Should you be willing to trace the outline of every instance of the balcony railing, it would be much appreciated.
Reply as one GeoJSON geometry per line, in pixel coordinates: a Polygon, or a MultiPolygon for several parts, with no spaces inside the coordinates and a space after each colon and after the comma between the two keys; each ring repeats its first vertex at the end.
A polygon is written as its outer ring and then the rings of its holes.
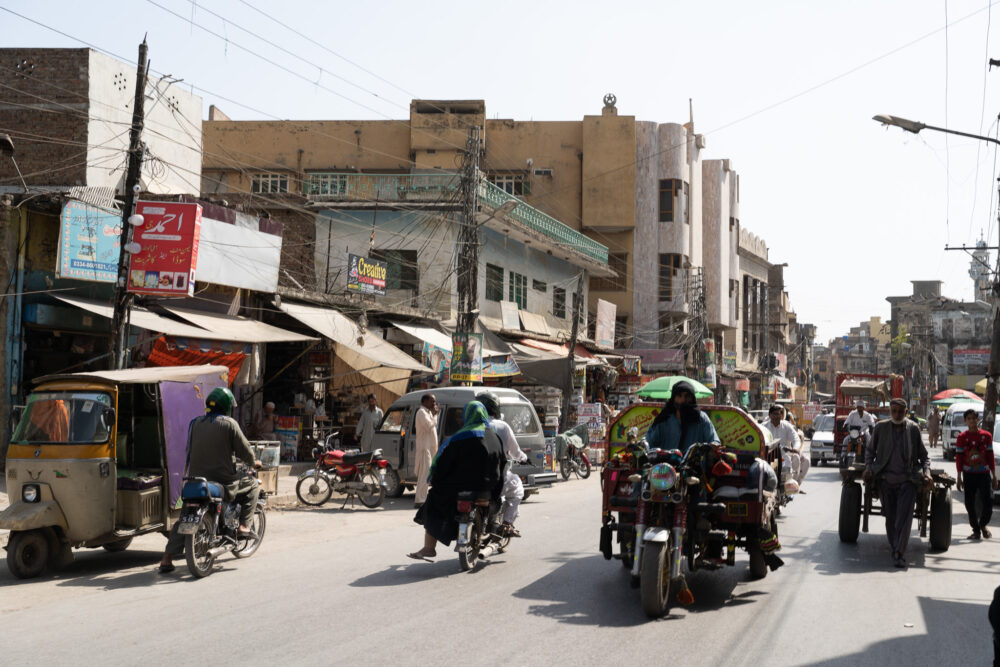
{"type": "Polygon", "coordinates": [[[481,180],[478,193],[479,199],[485,204],[495,209],[511,199],[521,203],[505,216],[520,223],[527,227],[571,248],[603,263],[608,262],[608,248],[537,209],[526,204],[521,200],[486,180],[481,180]]]}
{"type": "Polygon", "coordinates": [[[307,174],[304,186],[304,194],[319,200],[346,201],[385,202],[411,201],[430,202],[454,198],[460,191],[460,175],[451,173],[415,174],[371,174],[328,172],[312,172],[307,174]]]}
{"type": "MultiPolygon", "coordinates": [[[[318,202],[414,202],[429,203],[449,201],[455,203],[461,192],[461,177],[456,173],[400,174],[367,174],[352,172],[312,172],[307,174],[303,193],[318,202]]],[[[495,209],[511,199],[520,203],[505,217],[604,264],[608,262],[608,248],[535,208],[482,178],[479,186],[478,195],[481,203],[495,209]]]]}

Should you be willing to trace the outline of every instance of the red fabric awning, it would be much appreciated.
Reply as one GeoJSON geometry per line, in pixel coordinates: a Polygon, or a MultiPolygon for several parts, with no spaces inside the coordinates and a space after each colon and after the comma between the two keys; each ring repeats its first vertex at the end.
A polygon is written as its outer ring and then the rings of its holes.
{"type": "Polygon", "coordinates": [[[147,359],[147,364],[155,366],[193,366],[209,364],[226,366],[229,370],[229,384],[232,385],[238,375],[244,361],[247,355],[241,352],[229,353],[221,351],[203,351],[191,348],[183,349],[161,337],[156,340],[147,359]]]}

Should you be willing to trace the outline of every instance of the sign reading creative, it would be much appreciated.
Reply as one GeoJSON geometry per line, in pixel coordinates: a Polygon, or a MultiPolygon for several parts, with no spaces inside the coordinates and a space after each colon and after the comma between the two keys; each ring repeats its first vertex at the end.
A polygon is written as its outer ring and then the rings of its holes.
{"type": "Polygon", "coordinates": [[[472,334],[454,333],[452,337],[453,345],[450,376],[453,382],[481,382],[483,377],[483,361],[482,357],[483,341],[483,334],[472,334]]]}
{"type": "Polygon", "coordinates": [[[355,255],[349,253],[349,268],[347,280],[347,289],[362,294],[372,294],[385,297],[386,291],[387,262],[385,262],[355,255]]]}
{"type": "Polygon", "coordinates": [[[136,206],[136,213],[143,216],[143,223],[134,229],[133,242],[139,247],[130,256],[128,292],[157,295],[193,296],[198,257],[202,209],[200,205],[193,203],[139,201],[136,206]]]}
{"type": "Polygon", "coordinates": [[[117,279],[120,251],[121,213],[102,209],[80,201],[70,200],[63,207],[60,219],[60,233],[56,271],[58,277],[99,282],[114,283],[117,279]]]}

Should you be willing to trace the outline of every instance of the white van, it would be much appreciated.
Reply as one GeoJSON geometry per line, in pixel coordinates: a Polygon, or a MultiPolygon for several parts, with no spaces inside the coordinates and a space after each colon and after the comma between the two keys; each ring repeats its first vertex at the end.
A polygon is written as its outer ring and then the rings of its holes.
{"type": "Polygon", "coordinates": [[[955,447],[958,435],[967,430],[964,418],[964,413],[971,408],[977,411],[980,422],[983,416],[984,402],[969,401],[954,404],[948,407],[942,420],[941,429],[943,454],[945,459],[954,460],[955,456],[955,447]]]}

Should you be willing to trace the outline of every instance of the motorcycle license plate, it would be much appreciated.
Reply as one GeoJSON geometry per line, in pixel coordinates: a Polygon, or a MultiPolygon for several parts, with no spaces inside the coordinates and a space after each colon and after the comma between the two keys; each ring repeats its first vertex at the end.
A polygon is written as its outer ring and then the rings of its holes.
{"type": "Polygon", "coordinates": [[[745,517],[748,516],[748,503],[727,503],[727,514],[731,516],[745,517]]]}
{"type": "Polygon", "coordinates": [[[196,513],[194,514],[185,514],[180,517],[178,524],[178,534],[193,534],[197,532],[200,516],[196,513]]]}

